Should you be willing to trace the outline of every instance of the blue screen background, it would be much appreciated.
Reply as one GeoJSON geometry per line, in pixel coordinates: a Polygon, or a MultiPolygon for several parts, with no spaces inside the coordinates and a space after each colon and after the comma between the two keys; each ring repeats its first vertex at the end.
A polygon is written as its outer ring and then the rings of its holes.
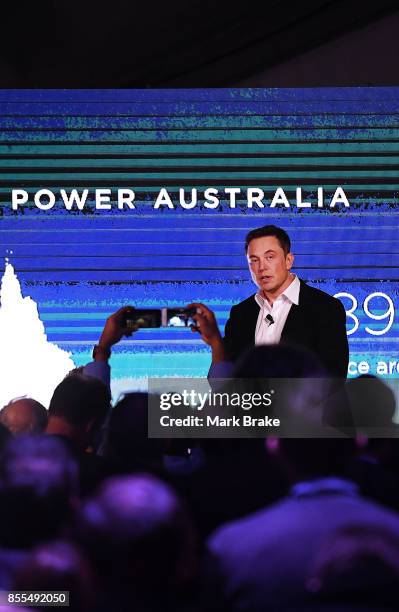
{"type": "MultiPolygon", "coordinates": [[[[352,362],[367,361],[373,371],[380,360],[395,360],[398,352],[399,248],[398,230],[399,192],[399,88],[329,88],[320,89],[129,90],[47,91],[1,90],[0,96],[0,256],[9,258],[21,282],[23,294],[35,299],[49,340],[71,352],[76,365],[88,362],[107,316],[124,304],[140,307],[180,306],[198,300],[213,308],[223,329],[231,306],[257,290],[250,280],[242,244],[248,230],[270,223],[284,227],[291,237],[297,275],[330,294],[347,293],[341,299],[349,312],[347,324],[352,362]],[[136,210],[95,211],[92,196],[84,212],[67,212],[59,203],[50,211],[40,211],[31,203],[17,212],[11,210],[11,189],[22,188],[32,194],[39,189],[84,189],[129,187],[136,192],[136,210]],[[222,198],[217,210],[206,210],[200,205],[191,210],[153,210],[153,200],[161,187],[166,187],[177,203],[178,188],[196,189],[235,187],[261,187],[265,193],[265,209],[247,209],[245,198],[239,198],[235,210],[222,198]],[[304,199],[316,202],[316,187],[323,186],[326,206],[322,209],[269,208],[276,187],[282,187],[293,204],[297,186],[303,189],[304,199]],[[327,206],[337,186],[342,186],[351,204],[350,208],[327,206]],[[368,299],[369,317],[363,302],[375,292],[385,294],[368,299]]],[[[191,330],[142,330],[116,347],[111,362],[114,380],[125,380],[128,388],[147,376],[206,376],[210,361],[209,350],[191,330]]]]}

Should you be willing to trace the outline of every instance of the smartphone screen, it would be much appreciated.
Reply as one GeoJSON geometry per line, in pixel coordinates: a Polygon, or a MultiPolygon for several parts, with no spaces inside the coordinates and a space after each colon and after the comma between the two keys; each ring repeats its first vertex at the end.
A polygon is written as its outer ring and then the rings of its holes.
{"type": "Polygon", "coordinates": [[[126,319],[125,325],[128,329],[147,328],[157,328],[161,327],[162,320],[161,313],[161,309],[136,309],[130,313],[126,319]]]}
{"type": "Polygon", "coordinates": [[[196,325],[192,318],[192,313],[183,307],[180,308],[166,308],[166,327],[189,327],[192,325],[196,325]]]}

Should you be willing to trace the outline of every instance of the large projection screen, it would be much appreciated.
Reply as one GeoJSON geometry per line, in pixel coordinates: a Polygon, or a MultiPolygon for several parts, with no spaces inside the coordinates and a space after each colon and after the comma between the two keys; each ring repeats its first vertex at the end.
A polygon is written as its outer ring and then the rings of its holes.
{"type": "MultiPolygon", "coordinates": [[[[1,90],[0,97],[0,222],[1,272],[7,257],[21,285],[22,293],[35,301],[49,341],[70,352],[76,366],[88,362],[107,315],[125,304],[141,307],[181,306],[196,300],[213,308],[222,329],[231,306],[254,292],[242,246],[248,230],[271,222],[286,229],[292,239],[296,273],[310,284],[340,298],[347,309],[347,330],[350,346],[350,376],[368,372],[397,378],[398,328],[396,312],[398,305],[399,88],[325,88],[319,89],[125,90],[1,90]],[[84,210],[66,211],[59,198],[60,189],[70,190],[90,190],[84,210]],[[130,188],[136,193],[136,209],[119,210],[115,204],[118,189],[130,188]],[[33,196],[40,189],[51,189],[56,195],[56,204],[47,211],[35,207],[33,196]],[[94,189],[111,188],[111,210],[94,209],[94,189]],[[247,206],[245,191],[256,186],[264,191],[264,208],[247,206]],[[17,210],[11,210],[11,190],[24,188],[29,194],[29,202],[17,210]],[[203,207],[203,192],[207,187],[219,190],[220,203],[214,210],[203,207]],[[166,187],[176,206],[154,209],[154,196],[166,187]],[[179,206],[179,188],[184,189],[187,203],[194,187],[198,190],[198,204],[187,210],[179,206]],[[351,206],[328,206],[338,185],[345,191],[351,206]],[[291,206],[269,206],[276,189],[283,188],[291,206]],[[234,208],[230,207],[224,188],[241,188],[234,208]],[[297,208],[298,186],[310,208],[297,208]],[[322,206],[317,206],[317,189],[322,187],[322,206]]],[[[196,334],[184,329],[142,330],[116,347],[111,360],[114,391],[138,387],[147,376],[206,376],[210,361],[209,351],[196,334]]]]}

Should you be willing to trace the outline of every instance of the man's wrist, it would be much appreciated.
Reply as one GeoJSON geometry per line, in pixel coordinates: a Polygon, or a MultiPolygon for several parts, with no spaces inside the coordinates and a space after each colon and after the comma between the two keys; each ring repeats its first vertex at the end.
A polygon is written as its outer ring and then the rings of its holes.
{"type": "Polygon", "coordinates": [[[213,340],[210,345],[211,346],[212,354],[212,363],[217,363],[225,360],[225,352],[222,338],[220,335],[219,337],[213,340]]]}
{"type": "Polygon", "coordinates": [[[92,356],[95,361],[108,361],[111,355],[111,349],[109,345],[104,344],[100,343],[94,346],[92,356]]]}

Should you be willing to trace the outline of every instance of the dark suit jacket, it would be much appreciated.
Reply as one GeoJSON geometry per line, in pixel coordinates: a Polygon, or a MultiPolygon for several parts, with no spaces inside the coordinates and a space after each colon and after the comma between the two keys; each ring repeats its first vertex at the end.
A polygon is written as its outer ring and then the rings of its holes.
{"type": "MultiPolygon", "coordinates": [[[[339,300],[320,290],[309,286],[305,282],[300,281],[299,305],[292,305],[282,332],[281,343],[302,347],[313,352],[332,375],[341,378],[346,378],[349,358],[349,352],[346,331],[346,316],[344,307],[339,300]]],[[[225,329],[224,346],[229,360],[235,361],[245,352],[255,344],[255,332],[259,311],[259,307],[253,295],[242,302],[232,307],[225,329]]]]}

